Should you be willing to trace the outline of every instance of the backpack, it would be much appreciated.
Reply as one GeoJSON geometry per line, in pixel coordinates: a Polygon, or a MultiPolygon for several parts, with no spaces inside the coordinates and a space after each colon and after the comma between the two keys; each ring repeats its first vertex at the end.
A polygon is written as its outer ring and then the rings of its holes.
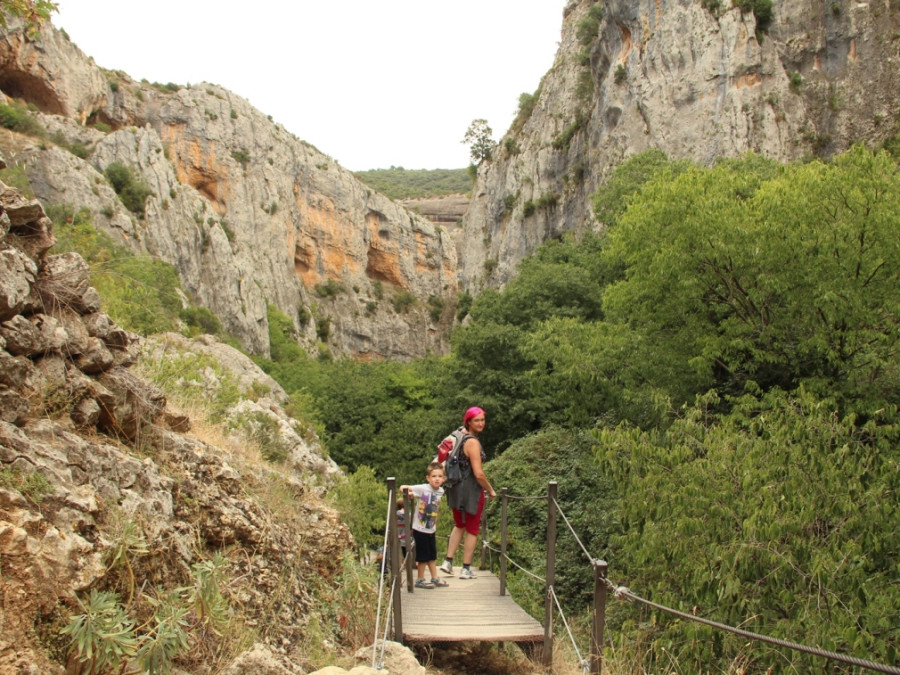
{"type": "Polygon", "coordinates": [[[463,477],[463,470],[460,464],[460,454],[466,439],[474,437],[460,426],[440,442],[435,460],[443,463],[446,477],[444,488],[453,488],[461,482],[463,477]]]}

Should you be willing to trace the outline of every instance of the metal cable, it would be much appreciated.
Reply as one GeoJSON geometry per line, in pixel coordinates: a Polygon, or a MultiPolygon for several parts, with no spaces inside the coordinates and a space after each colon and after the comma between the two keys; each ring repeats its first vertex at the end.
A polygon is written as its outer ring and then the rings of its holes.
{"type": "Polygon", "coordinates": [[[583,658],[567,622],[554,587],[550,585],[549,592],[554,601],[567,633],[575,651],[576,655],[584,673],[589,672],[589,662],[583,658]]]}
{"type": "MultiPolygon", "coordinates": [[[[385,570],[387,558],[387,546],[390,529],[390,521],[392,509],[392,501],[390,498],[388,502],[383,541],[383,551],[380,569],[380,577],[378,587],[378,597],[373,647],[372,668],[376,669],[376,657],[378,637],[378,630],[380,623],[382,599],[383,595],[384,585],[385,570]]],[[[385,616],[385,627],[387,627],[389,612],[385,616]]]]}
{"type": "MultiPolygon", "coordinates": [[[[392,579],[391,586],[390,598],[386,612],[384,626],[384,631],[382,636],[381,649],[381,659],[377,665],[373,664],[373,668],[376,670],[381,670],[384,668],[386,647],[389,621],[387,617],[391,616],[393,608],[394,585],[397,583],[397,579],[392,579]]],[[[376,644],[377,642],[377,622],[376,624],[376,644]]]]}
{"type": "Polygon", "coordinates": [[[519,565],[506,554],[504,554],[500,551],[492,547],[488,546],[489,549],[495,552],[503,557],[510,563],[516,567],[524,573],[545,584],[546,579],[538,576],[526,569],[519,565]]]}
{"type": "Polygon", "coordinates": [[[900,668],[893,667],[854,657],[810,647],[796,643],[783,640],[732,627],[727,625],[666,607],[640,597],[631,592],[627,587],[614,587],[607,583],[608,587],[612,588],[616,597],[630,599],[671,614],[751,639],[756,640],[833,660],[879,672],[900,675],[900,668]]]}
{"type": "Polygon", "coordinates": [[[591,563],[595,560],[589,553],[584,545],[581,541],[562,509],[556,500],[554,499],[554,504],[565,522],[576,541],[591,563]]]}

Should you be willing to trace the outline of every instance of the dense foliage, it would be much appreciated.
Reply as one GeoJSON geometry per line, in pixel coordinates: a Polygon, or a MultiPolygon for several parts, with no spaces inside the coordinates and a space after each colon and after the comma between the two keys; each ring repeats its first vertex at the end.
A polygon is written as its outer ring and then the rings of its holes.
{"type": "Polygon", "coordinates": [[[471,189],[472,181],[466,169],[409,170],[393,166],[388,169],[377,169],[355,172],[355,176],[364,183],[380,193],[393,199],[403,199],[437,197],[459,194],[467,194],[471,189]]]}
{"type": "MultiPolygon", "coordinates": [[[[900,640],[894,611],[898,598],[898,350],[900,250],[900,179],[894,157],[857,147],[832,161],[781,166],[753,155],[702,168],[649,151],[624,163],[594,200],[607,233],[549,242],[520,266],[519,273],[502,291],[485,291],[472,301],[467,322],[454,330],[450,357],[409,364],[312,363],[275,368],[319,409],[329,449],[350,469],[372,465],[375,477],[415,475],[437,441],[468,405],[480,404],[488,413],[486,469],[494,484],[521,496],[545,494],[547,479],[560,482],[560,504],[592,556],[607,558],[612,579],[663,605],[775,637],[896,665],[900,640]]],[[[808,671],[824,667],[820,658],[763,646],[632,604],[610,605],[611,640],[619,651],[648,646],[632,656],[650,671],[678,664],[681,670],[808,671]]],[[[511,554],[527,567],[540,566],[546,501],[512,501],[511,554]]],[[[576,612],[588,608],[589,560],[561,533],[556,589],[576,612]]],[[[525,574],[513,579],[524,603],[540,616],[542,590],[525,574]]]]}

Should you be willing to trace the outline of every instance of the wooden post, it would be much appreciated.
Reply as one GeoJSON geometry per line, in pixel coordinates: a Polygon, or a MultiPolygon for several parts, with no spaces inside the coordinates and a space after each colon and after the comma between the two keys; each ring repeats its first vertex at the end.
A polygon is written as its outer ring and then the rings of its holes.
{"type": "Polygon", "coordinates": [[[551,481],[548,486],[547,538],[547,566],[545,596],[544,639],[543,650],[543,663],[548,667],[552,665],[553,640],[552,624],[553,620],[553,595],[555,579],[555,545],[557,533],[556,528],[556,512],[557,482],[551,481]]]}
{"type": "Polygon", "coordinates": [[[500,575],[500,596],[504,596],[506,592],[507,554],[507,528],[508,488],[504,487],[501,491],[502,504],[501,509],[501,528],[500,559],[499,563],[500,575]]]}
{"type": "Polygon", "coordinates": [[[602,560],[593,560],[595,574],[594,593],[594,611],[590,655],[590,675],[600,675],[602,670],[602,653],[604,644],[605,614],[607,590],[607,574],[608,564],[602,560]]]}
{"type": "Polygon", "coordinates": [[[408,490],[404,490],[404,508],[406,515],[406,543],[407,553],[405,563],[407,582],[407,589],[408,593],[413,593],[414,589],[413,576],[413,570],[415,558],[415,540],[412,534],[413,513],[412,515],[413,502],[408,490]]]}
{"type": "MultiPolygon", "coordinates": [[[[397,527],[395,507],[396,499],[396,477],[388,477],[387,482],[389,498],[388,521],[388,532],[391,568],[393,616],[393,637],[395,641],[402,642],[402,615],[400,589],[400,550],[397,527]]],[[[386,547],[384,554],[388,555],[386,547]]]]}

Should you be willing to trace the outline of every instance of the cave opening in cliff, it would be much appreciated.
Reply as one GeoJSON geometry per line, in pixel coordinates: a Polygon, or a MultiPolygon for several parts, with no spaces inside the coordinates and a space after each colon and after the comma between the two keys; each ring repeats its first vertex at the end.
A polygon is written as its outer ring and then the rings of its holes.
{"type": "Polygon", "coordinates": [[[66,113],[62,104],[45,82],[27,73],[19,71],[5,71],[0,71],[0,88],[9,98],[18,99],[37,107],[41,112],[61,115],[66,113]]]}

